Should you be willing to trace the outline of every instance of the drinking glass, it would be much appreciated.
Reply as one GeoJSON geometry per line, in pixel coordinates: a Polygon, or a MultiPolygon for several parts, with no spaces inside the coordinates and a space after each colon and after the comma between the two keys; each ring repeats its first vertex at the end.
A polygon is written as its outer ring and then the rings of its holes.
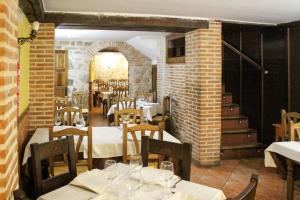
{"type": "Polygon", "coordinates": [[[162,171],[161,178],[163,182],[165,187],[164,188],[164,194],[167,195],[170,193],[171,181],[174,175],[174,170],[173,163],[169,161],[162,161],[160,167],[162,171]]]}
{"type": "Polygon", "coordinates": [[[129,163],[131,170],[141,170],[142,166],[142,162],[141,157],[140,155],[133,155],[129,157],[131,158],[130,159],[129,163]]]}
{"type": "Polygon", "coordinates": [[[141,187],[142,185],[142,179],[141,168],[130,169],[130,175],[128,181],[126,183],[127,189],[129,192],[130,199],[135,199],[136,193],[141,187]]]}
{"type": "Polygon", "coordinates": [[[105,171],[106,177],[108,180],[112,180],[116,178],[118,174],[117,162],[114,160],[106,160],[104,165],[104,169],[105,171]]]}
{"type": "Polygon", "coordinates": [[[55,118],[55,124],[56,126],[60,126],[62,122],[61,123],[61,118],[59,114],[57,114],[55,118]]]}
{"type": "Polygon", "coordinates": [[[78,128],[82,128],[83,126],[83,121],[82,117],[78,117],[77,119],[76,117],[76,123],[75,121],[76,124],[77,129],[78,128]]]}

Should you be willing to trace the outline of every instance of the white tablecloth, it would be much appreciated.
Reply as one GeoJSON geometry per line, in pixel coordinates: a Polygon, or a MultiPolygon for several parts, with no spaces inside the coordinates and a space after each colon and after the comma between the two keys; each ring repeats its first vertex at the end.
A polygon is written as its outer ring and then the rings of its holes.
{"type": "MultiPolygon", "coordinates": [[[[92,150],[92,158],[106,158],[122,156],[123,154],[123,141],[122,137],[123,135],[122,131],[120,127],[92,127],[92,143],[93,141],[92,150]]],[[[31,155],[30,144],[35,143],[41,143],[49,141],[49,137],[48,128],[38,128],[28,143],[25,148],[22,165],[26,164],[27,160],[31,155]]],[[[80,151],[84,153],[84,158],[87,158],[88,149],[87,144],[87,139],[88,138],[84,137],[81,147],[80,151]]],[[[164,131],[163,140],[178,143],[180,143],[180,141],[168,133],[164,131]]],[[[131,155],[135,154],[135,147],[133,141],[129,140],[128,143],[128,154],[131,155]]],[[[58,127],[58,129],[62,129],[64,127],[58,127]]],[[[56,126],[54,130],[58,130],[56,126]]],[[[155,134],[156,138],[158,134],[155,134]]],[[[74,140],[76,141],[76,137],[74,140]]]]}
{"type": "Polygon", "coordinates": [[[292,142],[275,142],[270,145],[265,151],[265,166],[268,167],[276,167],[276,165],[272,157],[270,152],[278,153],[279,154],[285,157],[293,160],[297,162],[300,162],[300,142],[290,141],[292,142]]]}
{"type": "MultiPolygon", "coordinates": [[[[161,109],[159,103],[151,103],[147,102],[137,101],[136,105],[138,110],[141,106],[143,109],[144,117],[148,118],[147,119],[147,120],[152,121],[152,116],[154,116],[161,112],[161,109]]],[[[114,111],[117,106],[117,104],[113,104],[108,111],[107,116],[108,116],[114,113],[114,111]]],[[[121,103],[119,107],[122,108],[122,107],[121,103]]]]}
{"type": "MultiPolygon", "coordinates": [[[[173,192],[186,194],[198,200],[222,200],[226,199],[225,195],[224,195],[223,191],[217,189],[202,185],[182,180],[176,184],[176,188],[172,189],[173,192]]],[[[75,186],[68,185],[63,187],[46,194],[39,197],[38,200],[63,200],[72,198],[72,200],[88,200],[94,197],[98,197],[98,194],[89,191],[75,186]]],[[[151,194],[157,193],[161,194],[162,190],[161,186],[154,186],[154,188],[146,190],[143,187],[137,192],[139,197],[144,197],[141,199],[148,200],[153,199],[153,195],[151,198],[151,194]]],[[[110,194],[122,192],[122,198],[117,198],[116,196],[112,199],[118,199],[122,200],[126,199],[123,192],[125,190],[126,193],[126,187],[119,187],[109,186],[108,189],[100,190],[103,196],[105,193],[110,194]]],[[[100,181],[104,178],[102,172],[104,171],[97,170],[99,172],[89,178],[93,179],[94,177],[94,181],[89,179],[89,183],[95,183],[100,182],[108,184],[106,180],[100,181]],[[98,178],[97,174],[100,176],[98,178]]],[[[123,168],[128,168],[130,167],[123,164],[118,164],[120,173],[128,170],[123,168]]],[[[122,182],[122,178],[116,181],[109,183],[113,185],[118,185],[122,182]]],[[[102,200],[107,200],[106,198],[102,198],[98,198],[102,200]]],[[[78,178],[83,175],[86,174],[81,174],[78,178]]],[[[144,187],[148,184],[144,183],[144,187]]],[[[89,171],[84,173],[90,173],[89,171]]],[[[175,200],[181,200],[180,198],[175,200]]]]}

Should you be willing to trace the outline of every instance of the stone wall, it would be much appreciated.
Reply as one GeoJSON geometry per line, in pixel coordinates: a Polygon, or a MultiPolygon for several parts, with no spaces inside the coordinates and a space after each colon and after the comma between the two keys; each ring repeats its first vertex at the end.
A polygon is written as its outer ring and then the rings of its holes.
{"type": "Polygon", "coordinates": [[[39,127],[47,127],[53,125],[54,107],[54,61],[54,43],[55,25],[51,23],[41,23],[39,31],[37,37],[31,44],[30,51],[30,57],[29,80],[29,100],[30,104],[29,115],[29,130],[34,130],[39,127]]]}
{"type": "Polygon", "coordinates": [[[172,133],[185,142],[192,143],[193,147],[192,154],[195,161],[200,164],[206,166],[219,164],[220,158],[221,122],[221,69],[222,61],[221,50],[222,46],[221,39],[221,23],[217,22],[211,21],[209,25],[209,29],[200,29],[186,33],[186,60],[184,64],[176,64],[168,65],[165,61],[165,56],[159,58],[157,66],[158,70],[158,99],[161,100],[165,94],[171,96],[172,133]]]}
{"type": "Polygon", "coordinates": [[[126,58],[128,62],[128,74],[130,93],[133,94],[138,90],[146,91],[151,90],[152,85],[151,80],[151,74],[152,70],[151,65],[151,60],[147,57],[131,46],[125,42],[88,41],[56,41],[56,49],[61,50],[68,50],[69,59],[68,61],[69,65],[69,69],[68,73],[69,77],[68,96],[70,97],[73,91],[88,91],[89,74],[89,70],[90,62],[95,55],[100,51],[106,48],[113,48],[123,54],[126,58]]]}
{"type": "Polygon", "coordinates": [[[17,35],[18,37],[18,0],[0,0],[0,200],[6,200],[11,199],[12,193],[18,186],[18,154],[17,131],[17,98],[16,94],[17,88],[17,72],[18,50],[17,35]]]}

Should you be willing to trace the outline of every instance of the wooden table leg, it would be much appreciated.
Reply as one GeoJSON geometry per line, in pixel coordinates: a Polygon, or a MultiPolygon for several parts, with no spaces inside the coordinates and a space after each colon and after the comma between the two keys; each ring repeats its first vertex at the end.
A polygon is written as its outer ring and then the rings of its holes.
{"type": "Polygon", "coordinates": [[[287,200],[293,200],[294,184],[294,164],[292,160],[288,159],[287,162],[288,166],[287,167],[288,171],[287,176],[287,200]]]}

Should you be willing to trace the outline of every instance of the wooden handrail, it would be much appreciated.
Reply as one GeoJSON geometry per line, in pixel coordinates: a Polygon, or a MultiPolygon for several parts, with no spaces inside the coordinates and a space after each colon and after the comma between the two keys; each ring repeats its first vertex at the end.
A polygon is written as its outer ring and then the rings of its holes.
{"type": "Polygon", "coordinates": [[[239,50],[237,49],[233,46],[224,40],[222,40],[223,45],[224,45],[230,49],[234,52],[239,55],[248,62],[253,65],[259,70],[263,72],[264,74],[268,74],[268,71],[264,69],[264,67],[255,62],[255,61],[239,50]]]}

